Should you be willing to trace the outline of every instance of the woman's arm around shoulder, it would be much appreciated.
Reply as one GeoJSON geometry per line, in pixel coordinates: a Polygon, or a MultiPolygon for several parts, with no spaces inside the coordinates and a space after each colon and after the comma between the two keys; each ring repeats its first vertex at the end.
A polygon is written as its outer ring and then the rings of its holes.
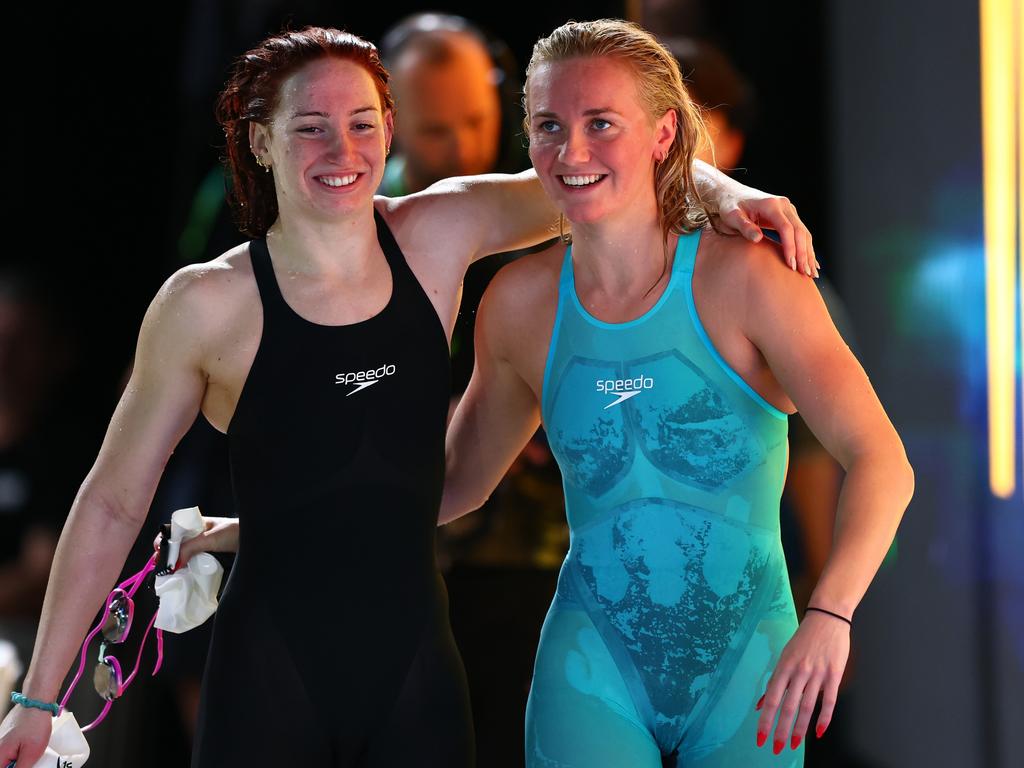
{"type": "Polygon", "coordinates": [[[566,246],[561,245],[524,257],[504,267],[491,282],[480,303],[475,328],[475,365],[470,383],[458,406],[448,431],[446,443],[447,471],[440,520],[442,524],[476,509],[484,503],[540,423],[540,400],[544,361],[555,315],[559,265],[566,246]]]}
{"type": "MultiPolygon", "coordinates": [[[[491,174],[445,179],[416,194],[398,198],[379,198],[391,222],[408,235],[407,242],[444,243],[443,255],[461,275],[473,261],[490,254],[510,251],[534,245],[559,235],[559,212],[546,195],[533,169],[516,174],[491,174]]],[[[778,231],[783,248],[783,257],[790,268],[809,276],[818,274],[811,235],[788,199],[768,194],[739,183],[698,159],[694,164],[694,177],[702,197],[718,215],[718,227],[727,233],[738,234],[752,241],[760,241],[762,227],[778,231]]]]}
{"type": "Polygon", "coordinates": [[[444,179],[419,192],[400,198],[379,198],[396,230],[405,234],[408,242],[441,245],[435,250],[462,275],[471,263],[489,254],[511,251],[534,245],[557,235],[559,214],[544,192],[533,169],[516,174],[488,174],[444,179]]]}

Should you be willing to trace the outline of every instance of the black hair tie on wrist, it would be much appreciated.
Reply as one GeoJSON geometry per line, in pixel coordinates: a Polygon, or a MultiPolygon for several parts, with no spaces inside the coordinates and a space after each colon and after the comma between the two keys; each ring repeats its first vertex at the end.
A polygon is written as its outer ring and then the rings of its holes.
{"type": "Polygon", "coordinates": [[[844,616],[822,608],[808,606],[805,610],[805,615],[807,611],[815,611],[823,613],[838,619],[846,623],[852,628],[852,621],[844,616]]]}

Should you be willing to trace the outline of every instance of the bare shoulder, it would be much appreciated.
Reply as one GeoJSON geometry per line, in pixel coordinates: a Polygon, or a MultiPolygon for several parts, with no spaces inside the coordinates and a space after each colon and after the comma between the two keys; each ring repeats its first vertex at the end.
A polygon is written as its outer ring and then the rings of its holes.
{"type": "Polygon", "coordinates": [[[425,228],[429,231],[442,231],[456,223],[452,201],[457,193],[467,188],[469,182],[462,179],[448,179],[437,183],[419,192],[398,197],[375,196],[374,201],[375,210],[382,215],[397,239],[401,240],[403,235],[408,236],[418,234],[425,228]]]}
{"type": "Polygon", "coordinates": [[[240,315],[251,314],[251,308],[259,305],[259,298],[250,260],[247,244],[241,244],[208,262],[188,265],[177,270],[164,282],[150,306],[143,324],[144,330],[166,329],[168,333],[185,334],[199,343],[215,337],[226,327],[233,325],[240,315]]]}
{"type": "Polygon", "coordinates": [[[748,301],[759,297],[811,295],[818,295],[812,280],[788,267],[783,259],[782,246],[766,238],[757,243],[753,243],[743,237],[721,234],[707,227],[701,234],[701,256],[697,265],[697,278],[712,290],[721,289],[733,294],[739,290],[748,301]]]}
{"type": "Polygon", "coordinates": [[[560,241],[547,249],[521,257],[500,269],[489,285],[484,298],[498,314],[513,313],[528,322],[532,318],[549,314],[553,317],[556,307],[559,278],[567,244],[560,241]]]}
{"type": "Polygon", "coordinates": [[[443,180],[417,193],[393,198],[378,196],[374,198],[375,209],[382,216],[406,255],[425,254],[436,256],[453,251],[467,251],[465,259],[445,257],[445,261],[461,264],[463,271],[468,262],[471,244],[461,242],[466,218],[456,203],[459,192],[469,187],[472,182],[467,179],[457,178],[443,180]]]}
{"type": "Polygon", "coordinates": [[[401,237],[408,234],[417,242],[433,247],[432,254],[463,269],[478,258],[491,254],[519,249],[542,242],[549,237],[557,215],[531,169],[517,174],[485,174],[444,179],[417,193],[397,198],[378,198],[376,204],[404,247],[401,237]]]}
{"type": "Polygon", "coordinates": [[[243,243],[227,251],[216,258],[206,262],[187,265],[179,269],[169,277],[162,287],[158,296],[166,301],[182,304],[194,309],[202,309],[208,304],[212,310],[217,305],[233,299],[235,293],[246,293],[256,290],[248,245],[243,243]]]}
{"type": "Polygon", "coordinates": [[[481,302],[477,323],[477,350],[488,349],[493,357],[506,360],[540,398],[544,365],[557,311],[559,278],[566,247],[562,242],[545,250],[525,256],[503,267],[492,280],[481,302]]]}

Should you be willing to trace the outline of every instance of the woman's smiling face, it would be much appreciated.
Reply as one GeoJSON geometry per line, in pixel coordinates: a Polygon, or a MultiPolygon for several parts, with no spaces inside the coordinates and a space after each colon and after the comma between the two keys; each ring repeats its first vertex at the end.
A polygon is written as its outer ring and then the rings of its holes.
{"type": "Polygon", "coordinates": [[[269,126],[252,124],[250,130],[252,149],[272,169],[280,209],[311,211],[330,218],[369,205],[383,174],[386,152],[392,138],[392,117],[390,112],[382,113],[380,98],[372,77],[360,64],[337,58],[324,58],[305,65],[282,82],[277,106],[269,126]]]}
{"type": "Polygon", "coordinates": [[[597,222],[611,216],[633,215],[657,210],[653,177],[655,160],[667,151],[675,132],[674,111],[653,120],[639,99],[636,78],[628,65],[612,58],[585,57],[542,63],[530,76],[528,94],[530,157],[546,192],[572,223],[580,224],[597,222]]]}

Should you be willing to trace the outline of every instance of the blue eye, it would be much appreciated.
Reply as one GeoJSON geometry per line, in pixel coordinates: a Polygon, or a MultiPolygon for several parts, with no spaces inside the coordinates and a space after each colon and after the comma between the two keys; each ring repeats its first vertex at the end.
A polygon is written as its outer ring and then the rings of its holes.
{"type": "Polygon", "coordinates": [[[611,127],[611,123],[604,119],[596,118],[592,121],[592,125],[596,130],[601,131],[605,130],[611,127]]]}
{"type": "Polygon", "coordinates": [[[538,125],[541,132],[548,133],[552,133],[560,129],[560,127],[557,122],[550,120],[545,120],[538,125]]]}

